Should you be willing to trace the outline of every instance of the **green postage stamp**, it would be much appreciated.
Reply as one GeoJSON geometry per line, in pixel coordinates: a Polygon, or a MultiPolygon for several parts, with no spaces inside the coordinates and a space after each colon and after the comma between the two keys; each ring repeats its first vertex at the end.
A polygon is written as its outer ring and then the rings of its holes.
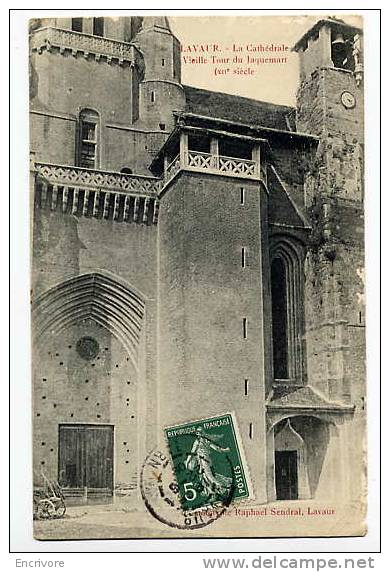
{"type": "Polygon", "coordinates": [[[236,500],[248,499],[252,496],[250,482],[235,418],[233,413],[227,413],[220,416],[191,422],[164,429],[179,490],[183,510],[188,511],[220,503],[227,505],[236,500]]]}

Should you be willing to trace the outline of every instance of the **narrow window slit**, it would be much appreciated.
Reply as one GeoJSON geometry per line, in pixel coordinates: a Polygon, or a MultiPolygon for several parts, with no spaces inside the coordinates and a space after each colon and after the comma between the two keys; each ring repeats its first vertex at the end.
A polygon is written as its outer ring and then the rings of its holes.
{"type": "Polygon", "coordinates": [[[245,188],[241,187],[240,192],[240,204],[243,205],[245,204],[245,188]]]}
{"type": "Polygon", "coordinates": [[[242,268],[245,268],[246,266],[246,248],[244,247],[242,247],[241,252],[241,260],[242,268]]]}
{"type": "Polygon", "coordinates": [[[248,396],[249,383],[248,379],[245,379],[244,382],[244,395],[247,396],[248,396]]]}
{"type": "Polygon", "coordinates": [[[243,338],[246,339],[247,337],[247,318],[243,318],[243,338]]]}
{"type": "Polygon", "coordinates": [[[251,423],[249,423],[249,438],[252,439],[253,437],[253,424],[251,423]]]}

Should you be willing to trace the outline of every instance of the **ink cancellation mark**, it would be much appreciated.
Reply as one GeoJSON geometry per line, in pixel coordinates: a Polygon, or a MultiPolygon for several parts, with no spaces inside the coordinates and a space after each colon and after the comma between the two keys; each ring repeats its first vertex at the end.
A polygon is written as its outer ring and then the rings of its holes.
{"type": "Polygon", "coordinates": [[[159,450],[155,450],[148,455],[142,467],[140,485],[142,498],[150,514],[162,523],[174,528],[184,530],[193,530],[201,528],[213,523],[224,514],[232,499],[233,487],[228,488],[220,500],[202,507],[196,510],[185,510],[182,505],[180,497],[180,489],[169,458],[167,454],[159,450]]]}

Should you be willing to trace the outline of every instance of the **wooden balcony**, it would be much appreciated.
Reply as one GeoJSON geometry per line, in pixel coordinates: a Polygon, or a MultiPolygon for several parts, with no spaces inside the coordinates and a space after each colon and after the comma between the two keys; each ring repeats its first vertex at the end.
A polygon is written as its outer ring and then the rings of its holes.
{"type": "Polygon", "coordinates": [[[236,157],[232,157],[219,154],[218,139],[211,139],[210,152],[205,152],[196,150],[188,149],[188,138],[186,132],[180,134],[180,151],[172,161],[165,157],[164,180],[164,187],[173,179],[180,170],[196,172],[203,172],[218,175],[258,181],[262,181],[266,186],[266,164],[261,161],[260,145],[254,143],[252,151],[252,159],[236,157]]]}
{"type": "Polygon", "coordinates": [[[254,179],[259,181],[260,175],[258,165],[255,161],[231,157],[220,156],[196,151],[187,151],[184,155],[182,162],[179,155],[169,164],[165,172],[165,183],[172,179],[175,174],[181,169],[189,171],[206,172],[234,177],[254,179]]]}

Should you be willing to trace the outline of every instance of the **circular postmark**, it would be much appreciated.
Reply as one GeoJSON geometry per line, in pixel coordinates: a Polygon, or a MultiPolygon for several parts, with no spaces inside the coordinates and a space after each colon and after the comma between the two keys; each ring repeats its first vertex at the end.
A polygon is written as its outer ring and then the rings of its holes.
{"type": "MultiPolygon", "coordinates": [[[[180,458],[175,459],[175,474],[168,454],[161,450],[153,450],[146,458],[141,471],[140,487],[143,500],[148,510],[157,520],[171,527],[183,530],[195,530],[211,524],[223,515],[230,504],[233,497],[234,481],[218,495],[204,495],[202,506],[192,509],[186,509],[183,494],[182,480],[185,476],[185,454],[180,458]]],[[[191,485],[185,489],[189,494],[189,499],[195,494],[201,494],[200,486],[191,481],[191,485]]]]}

